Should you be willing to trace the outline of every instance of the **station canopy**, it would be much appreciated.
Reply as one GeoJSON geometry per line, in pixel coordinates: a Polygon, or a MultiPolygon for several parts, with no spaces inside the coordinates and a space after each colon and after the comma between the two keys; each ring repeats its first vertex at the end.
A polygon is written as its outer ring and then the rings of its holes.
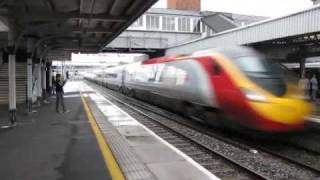
{"type": "Polygon", "coordinates": [[[0,16],[1,20],[8,28],[2,27],[1,38],[1,48],[8,47],[8,32],[2,32],[9,28],[15,34],[14,41],[15,46],[19,46],[19,49],[27,49],[27,39],[31,39],[34,41],[33,45],[33,49],[40,49],[41,52],[49,54],[52,53],[58,56],[67,52],[97,52],[102,49],[122,32],[150,7],[158,0],[2,0],[0,3],[0,16]]]}

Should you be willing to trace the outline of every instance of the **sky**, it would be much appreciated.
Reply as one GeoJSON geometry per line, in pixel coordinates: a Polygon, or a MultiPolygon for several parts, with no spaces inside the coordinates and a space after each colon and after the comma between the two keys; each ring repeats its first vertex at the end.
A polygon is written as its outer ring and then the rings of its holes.
{"type": "MultiPolygon", "coordinates": [[[[254,15],[264,16],[271,17],[276,17],[288,14],[311,7],[313,6],[311,0],[202,0],[201,6],[203,11],[208,10],[208,11],[227,12],[243,14],[254,15]]],[[[167,0],[160,0],[153,6],[160,8],[166,8],[166,4],[167,0]]]]}

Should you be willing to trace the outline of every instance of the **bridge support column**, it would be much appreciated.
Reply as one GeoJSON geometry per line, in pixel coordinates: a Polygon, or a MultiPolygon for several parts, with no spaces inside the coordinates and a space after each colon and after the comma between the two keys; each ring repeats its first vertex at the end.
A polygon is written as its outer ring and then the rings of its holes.
{"type": "Polygon", "coordinates": [[[8,73],[9,79],[8,77],[9,83],[9,120],[13,126],[16,122],[16,57],[14,53],[12,52],[10,52],[8,60],[8,73]]]}

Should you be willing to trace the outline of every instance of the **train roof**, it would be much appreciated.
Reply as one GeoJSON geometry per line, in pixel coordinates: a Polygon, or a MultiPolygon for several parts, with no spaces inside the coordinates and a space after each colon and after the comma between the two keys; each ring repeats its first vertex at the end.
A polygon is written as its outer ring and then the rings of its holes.
{"type": "Polygon", "coordinates": [[[184,56],[165,56],[163,57],[162,57],[150,59],[143,61],[142,65],[143,64],[155,64],[167,62],[174,61],[177,59],[175,58],[182,57],[184,56]]]}
{"type": "Polygon", "coordinates": [[[195,53],[188,55],[171,56],[167,56],[156,58],[146,60],[141,63],[144,64],[156,64],[174,61],[187,59],[188,58],[192,58],[211,55],[215,53],[220,53],[225,55],[231,58],[239,57],[243,56],[258,55],[258,53],[254,50],[251,48],[243,46],[231,46],[233,47],[215,48],[209,49],[195,52],[195,53]]]}

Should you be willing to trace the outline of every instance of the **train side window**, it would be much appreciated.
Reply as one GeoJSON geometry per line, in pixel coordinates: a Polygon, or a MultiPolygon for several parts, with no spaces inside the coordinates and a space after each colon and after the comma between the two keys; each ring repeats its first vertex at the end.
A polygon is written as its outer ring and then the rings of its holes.
{"type": "Polygon", "coordinates": [[[176,85],[185,85],[185,84],[187,80],[187,72],[184,70],[179,68],[179,69],[176,70],[176,85]]]}
{"type": "Polygon", "coordinates": [[[148,70],[148,82],[154,82],[156,81],[157,73],[157,65],[147,65],[146,67],[148,70]]]}
{"type": "Polygon", "coordinates": [[[175,85],[176,83],[176,68],[172,66],[168,65],[166,65],[161,75],[160,80],[161,83],[169,85],[175,85]]]}
{"type": "Polygon", "coordinates": [[[222,69],[220,65],[215,63],[213,66],[213,71],[214,75],[220,75],[222,71],[222,69]]]}

